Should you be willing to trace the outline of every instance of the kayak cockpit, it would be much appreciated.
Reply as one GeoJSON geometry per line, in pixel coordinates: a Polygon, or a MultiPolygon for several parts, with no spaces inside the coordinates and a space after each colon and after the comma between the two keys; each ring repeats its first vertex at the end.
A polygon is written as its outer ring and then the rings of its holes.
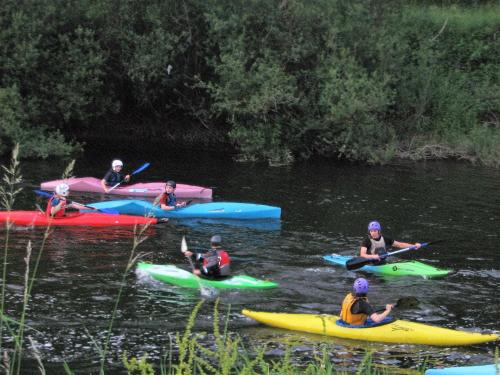
{"type": "Polygon", "coordinates": [[[391,323],[395,320],[392,316],[388,316],[378,323],[376,323],[372,320],[369,317],[364,324],[360,325],[352,325],[347,323],[341,319],[337,319],[336,321],[336,325],[346,328],[356,328],[360,329],[365,328],[371,328],[391,323]]]}

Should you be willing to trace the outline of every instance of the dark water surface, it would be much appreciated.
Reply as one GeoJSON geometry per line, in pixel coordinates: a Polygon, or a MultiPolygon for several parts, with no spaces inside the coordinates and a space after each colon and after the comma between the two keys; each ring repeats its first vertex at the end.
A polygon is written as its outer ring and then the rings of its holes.
{"type": "MultiPolygon", "coordinates": [[[[153,165],[138,176],[138,181],[174,179],[181,182],[214,187],[214,200],[253,202],[280,206],[284,215],[280,225],[268,227],[197,223],[159,225],[147,230],[148,239],[138,248],[146,260],[156,263],[171,263],[189,267],[180,253],[180,240],[185,233],[191,246],[205,246],[212,234],[221,234],[233,258],[233,271],[280,282],[280,289],[265,291],[224,291],[208,298],[197,320],[197,328],[211,332],[213,303],[216,297],[221,298],[221,313],[231,304],[230,330],[240,333],[251,344],[268,343],[270,354],[279,355],[290,342],[297,360],[306,362],[322,337],[260,326],[241,315],[241,308],[306,313],[338,313],[341,301],[357,276],[364,275],[371,281],[371,301],[381,306],[403,297],[415,297],[421,302],[417,308],[394,311],[397,317],[446,327],[499,332],[500,268],[499,241],[500,171],[453,162],[409,163],[376,167],[318,162],[279,168],[235,163],[228,158],[193,152],[170,155],[151,150],[149,155],[132,150],[123,155],[126,170],[132,170],[148,160],[153,165]],[[368,222],[375,219],[381,221],[385,234],[401,241],[426,241],[445,239],[443,243],[401,256],[406,259],[417,259],[441,268],[452,268],[457,272],[443,279],[431,280],[407,277],[388,279],[378,276],[347,271],[324,262],[322,256],[333,252],[351,255],[357,252],[368,222]]],[[[56,228],[46,243],[28,312],[29,325],[37,330],[29,332],[51,372],[62,371],[63,360],[77,373],[95,372],[100,358],[92,341],[103,341],[132,245],[133,233],[130,229],[56,228]]],[[[125,351],[136,357],[146,354],[156,364],[169,347],[170,336],[183,328],[192,309],[200,298],[200,292],[164,285],[130,271],[111,339],[113,366],[120,363],[120,355],[125,351]]],[[[348,370],[360,362],[367,348],[376,350],[375,362],[405,368],[418,368],[426,358],[432,363],[450,365],[491,363],[495,344],[458,348],[364,343],[332,338],[332,360],[348,370]]],[[[17,316],[21,306],[26,245],[31,239],[36,255],[42,242],[43,229],[18,228],[11,233],[8,259],[6,307],[8,315],[17,316]]],[[[24,191],[16,203],[16,209],[32,209],[35,197],[31,191],[43,180],[59,179],[68,161],[23,162],[24,191]]],[[[114,155],[103,149],[79,158],[74,171],[77,176],[102,176],[114,155]]],[[[104,199],[96,194],[73,193],[71,197],[81,203],[104,199]]],[[[5,241],[4,228],[0,233],[0,241],[5,241]]]]}

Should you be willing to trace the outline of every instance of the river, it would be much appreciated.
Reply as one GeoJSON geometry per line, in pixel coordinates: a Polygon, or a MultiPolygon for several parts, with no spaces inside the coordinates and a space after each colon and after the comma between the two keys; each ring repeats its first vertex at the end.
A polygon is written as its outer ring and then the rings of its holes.
{"type": "MultiPolygon", "coordinates": [[[[137,250],[147,262],[176,264],[188,270],[189,266],[179,251],[183,234],[192,248],[206,246],[211,235],[220,234],[233,259],[232,271],[277,281],[280,289],[257,292],[225,291],[208,297],[197,319],[197,329],[211,331],[214,300],[220,297],[221,313],[231,306],[229,329],[253,344],[269,344],[270,355],[280,355],[290,342],[297,360],[308,361],[313,347],[323,339],[318,336],[264,327],[244,317],[240,309],[313,313],[338,313],[341,301],[357,276],[364,275],[371,283],[370,300],[380,306],[403,297],[415,297],[420,302],[416,308],[394,310],[396,317],[452,328],[500,332],[499,307],[500,257],[499,253],[500,171],[458,162],[440,161],[415,163],[401,162],[386,166],[376,166],[318,161],[283,167],[236,163],[228,156],[191,152],[173,153],[157,149],[145,150],[139,147],[120,153],[129,172],[149,160],[151,167],[137,176],[137,181],[174,179],[179,182],[214,187],[214,200],[252,202],[281,206],[282,223],[269,226],[240,226],[200,223],[171,223],[154,226],[146,231],[148,238],[137,250]],[[440,244],[401,255],[402,259],[417,259],[441,268],[451,268],[456,272],[442,279],[403,277],[390,279],[359,272],[351,272],[326,263],[321,257],[332,252],[349,255],[356,254],[370,220],[380,220],[386,235],[405,242],[446,240],[440,244]]],[[[104,338],[133,241],[133,233],[130,229],[56,228],[45,244],[28,313],[28,325],[38,331],[26,332],[33,338],[49,373],[61,372],[64,360],[77,373],[97,372],[99,357],[93,342],[104,338]]],[[[191,311],[201,296],[199,290],[188,290],[161,284],[132,271],[128,274],[111,340],[112,372],[120,373],[120,357],[123,352],[139,357],[147,353],[149,359],[156,364],[169,346],[170,335],[183,329],[191,311]]],[[[350,371],[362,360],[366,348],[375,350],[374,362],[413,370],[426,360],[433,364],[455,365],[492,363],[495,344],[454,348],[364,343],[332,338],[332,361],[350,371]]],[[[36,255],[42,242],[43,229],[16,228],[10,235],[6,290],[6,313],[15,316],[20,312],[26,245],[31,240],[36,255]]],[[[22,161],[23,190],[16,203],[15,209],[34,209],[35,196],[32,192],[41,181],[60,178],[68,160],[22,161]]],[[[75,175],[102,177],[115,154],[103,146],[78,158],[75,168],[75,175]]],[[[71,198],[88,203],[106,198],[100,195],[74,192],[71,198]]],[[[29,373],[37,364],[28,360],[24,372],[29,373]]],[[[2,244],[6,235],[4,228],[0,233],[2,244]]]]}

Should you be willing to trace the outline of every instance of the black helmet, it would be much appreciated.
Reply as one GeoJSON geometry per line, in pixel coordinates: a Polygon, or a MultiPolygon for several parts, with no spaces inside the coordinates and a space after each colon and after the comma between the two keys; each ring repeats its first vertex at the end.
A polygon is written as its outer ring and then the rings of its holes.
{"type": "Polygon", "coordinates": [[[168,180],[166,183],[167,186],[172,186],[170,187],[176,188],[176,182],[172,180],[168,180]]]}
{"type": "Polygon", "coordinates": [[[212,236],[210,240],[211,244],[218,244],[222,243],[222,239],[220,235],[216,235],[212,236]]]}

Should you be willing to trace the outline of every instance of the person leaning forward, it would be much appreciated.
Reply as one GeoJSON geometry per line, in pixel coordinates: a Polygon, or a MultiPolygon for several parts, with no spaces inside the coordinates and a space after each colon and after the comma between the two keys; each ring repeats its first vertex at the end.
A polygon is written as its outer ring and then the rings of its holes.
{"type": "Polygon", "coordinates": [[[210,241],[211,246],[209,250],[205,252],[196,252],[186,251],[184,256],[191,257],[194,261],[194,268],[193,273],[199,276],[214,279],[224,278],[230,276],[230,258],[227,252],[222,249],[222,239],[220,235],[213,235],[210,241]]]}

